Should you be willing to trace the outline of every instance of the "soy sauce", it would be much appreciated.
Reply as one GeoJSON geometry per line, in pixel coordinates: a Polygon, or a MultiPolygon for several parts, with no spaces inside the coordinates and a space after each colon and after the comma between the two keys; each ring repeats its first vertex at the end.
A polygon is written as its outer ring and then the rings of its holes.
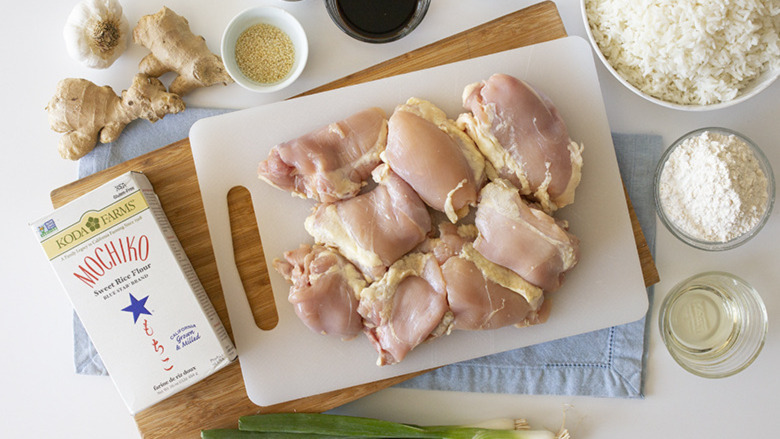
{"type": "Polygon", "coordinates": [[[407,24],[412,18],[417,7],[417,0],[337,0],[339,14],[346,23],[356,31],[368,37],[382,37],[394,33],[407,24]]]}

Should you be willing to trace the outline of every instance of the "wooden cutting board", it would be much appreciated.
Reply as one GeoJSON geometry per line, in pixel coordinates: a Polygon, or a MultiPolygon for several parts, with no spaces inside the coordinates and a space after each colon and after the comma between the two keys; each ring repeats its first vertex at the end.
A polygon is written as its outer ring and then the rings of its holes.
{"type": "MultiPolygon", "coordinates": [[[[188,138],[175,143],[52,191],[51,196],[54,207],[59,207],[121,174],[131,170],[143,172],[149,177],[175,231],[228,332],[232,334],[207,226],[188,138]]],[[[236,428],[238,416],[261,412],[320,412],[334,408],[412,377],[418,373],[389,379],[267,407],[259,407],[250,401],[245,390],[239,362],[235,363],[135,416],[136,423],[144,438],[197,438],[201,429],[216,428],[236,428]]],[[[563,37],[566,33],[554,3],[546,1],[476,27],[304,93],[311,94],[381,78],[485,55],[563,37]]],[[[246,191],[237,190],[228,194],[236,259],[259,328],[272,328],[276,323],[276,313],[254,218],[253,208],[246,191]]],[[[651,285],[659,280],[649,249],[631,207],[631,216],[646,285],[651,285]]]]}

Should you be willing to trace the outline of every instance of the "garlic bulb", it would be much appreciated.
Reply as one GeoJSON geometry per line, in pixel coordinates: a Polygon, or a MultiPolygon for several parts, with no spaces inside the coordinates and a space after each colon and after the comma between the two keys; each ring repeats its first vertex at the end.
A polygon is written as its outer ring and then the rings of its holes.
{"type": "Polygon", "coordinates": [[[109,67],[121,54],[127,48],[129,35],[129,27],[127,19],[123,14],[122,7],[117,0],[85,0],[78,4],[72,11],[67,20],[63,34],[65,39],[67,51],[72,58],[83,63],[88,67],[101,69],[109,67]]]}

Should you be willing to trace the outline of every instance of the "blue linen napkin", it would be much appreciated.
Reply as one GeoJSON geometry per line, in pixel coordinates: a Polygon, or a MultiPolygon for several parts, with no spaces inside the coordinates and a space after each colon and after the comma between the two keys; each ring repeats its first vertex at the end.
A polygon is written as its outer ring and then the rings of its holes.
{"type": "MultiPolygon", "coordinates": [[[[643,397],[643,381],[648,327],[646,317],[635,322],[445,366],[397,385],[399,387],[477,392],[574,395],[635,398],[643,397]]],[[[191,126],[196,120],[230,111],[225,109],[189,108],[184,112],[168,116],[154,124],[141,120],[131,123],[116,142],[98,146],[79,161],[79,178],[83,177],[187,137],[191,126]]],[[[651,251],[654,251],[655,221],[652,187],[653,172],[662,150],[661,136],[612,133],[620,170],[651,251]]],[[[106,375],[106,370],[78,318],[74,312],[74,360],[77,374],[106,375]]],[[[652,300],[652,286],[647,292],[652,300]]]]}

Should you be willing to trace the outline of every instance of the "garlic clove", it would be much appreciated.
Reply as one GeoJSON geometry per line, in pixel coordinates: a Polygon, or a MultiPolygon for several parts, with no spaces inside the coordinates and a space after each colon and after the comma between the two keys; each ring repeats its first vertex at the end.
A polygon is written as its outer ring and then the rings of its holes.
{"type": "Polygon", "coordinates": [[[110,66],[124,51],[128,47],[129,33],[129,24],[123,13],[121,4],[115,0],[85,0],[75,6],[68,18],[63,33],[68,54],[74,59],[89,67],[102,69],[110,66]]]}

